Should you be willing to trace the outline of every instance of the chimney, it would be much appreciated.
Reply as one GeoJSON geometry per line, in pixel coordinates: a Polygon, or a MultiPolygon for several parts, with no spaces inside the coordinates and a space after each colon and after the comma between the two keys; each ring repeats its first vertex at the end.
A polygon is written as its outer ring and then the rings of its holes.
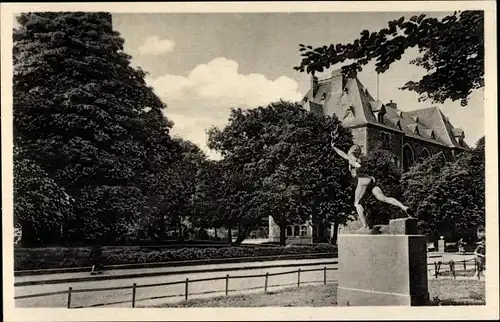
{"type": "Polygon", "coordinates": [[[310,87],[311,89],[311,94],[310,101],[312,101],[319,87],[318,79],[319,78],[313,75],[315,74],[312,74],[311,77],[310,87]]]}
{"type": "Polygon", "coordinates": [[[390,102],[386,104],[385,105],[391,108],[396,109],[397,109],[397,104],[391,100],[390,101],[390,102]]]}
{"type": "Polygon", "coordinates": [[[331,75],[331,92],[333,95],[337,94],[341,94],[344,89],[346,84],[346,80],[345,76],[343,76],[340,69],[333,71],[331,75]]]}
{"type": "Polygon", "coordinates": [[[455,128],[451,131],[453,131],[453,134],[455,138],[463,138],[465,137],[465,133],[464,133],[463,129],[459,128],[455,128]]]}

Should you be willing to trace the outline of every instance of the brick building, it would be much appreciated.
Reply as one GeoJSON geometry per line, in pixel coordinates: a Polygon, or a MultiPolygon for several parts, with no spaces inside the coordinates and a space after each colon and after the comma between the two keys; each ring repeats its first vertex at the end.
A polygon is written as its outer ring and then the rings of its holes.
{"type": "Polygon", "coordinates": [[[363,153],[367,153],[379,143],[393,153],[395,162],[405,170],[414,163],[433,155],[441,151],[448,160],[452,160],[458,152],[470,149],[464,141],[465,134],[462,129],[454,127],[437,106],[405,112],[399,109],[395,102],[383,103],[373,98],[357,77],[349,78],[342,76],[339,70],[332,72],[331,77],[320,80],[313,76],[311,80],[311,88],[303,100],[303,106],[312,112],[329,115],[335,114],[344,126],[351,129],[355,142],[362,146],[363,153]]]}
{"type": "MultiPolygon", "coordinates": [[[[438,107],[432,107],[410,111],[401,111],[395,102],[384,103],[373,98],[357,77],[348,78],[342,75],[340,70],[335,70],[328,78],[322,79],[312,76],[310,89],[302,100],[302,105],[311,112],[323,115],[331,115],[335,114],[344,126],[351,129],[355,143],[361,145],[364,155],[379,144],[384,148],[392,152],[394,163],[405,170],[413,164],[431,156],[439,152],[443,152],[447,160],[452,160],[457,153],[469,149],[464,140],[465,134],[462,129],[454,127],[438,107]]],[[[317,237],[319,229],[306,224],[287,227],[287,237],[290,243],[312,243],[317,237]]],[[[279,228],[269,219],[269,239],[274,241],[279,240],[279,228]]],[[[331,234],[331,229],[325,227],[326,232],[321,233],[331,234]]]]}

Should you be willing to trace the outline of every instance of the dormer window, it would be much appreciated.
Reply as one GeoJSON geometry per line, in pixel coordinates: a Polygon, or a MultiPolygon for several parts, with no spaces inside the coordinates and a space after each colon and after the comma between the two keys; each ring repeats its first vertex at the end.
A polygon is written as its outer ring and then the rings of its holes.
{"type": "Polygon", "coordinates": [[[396,124],[396,128],[399,130],[402,130],[401,122],[398,120],[396,124]]]}
{"type": "Polygon", "coordinates": [[[354,105],[353,107],[352,105],[347,108],[345,113],[343,119],[345,119],[349,117],[354,117],[354,105]]]}
{"type": "Polygon", "coordinates": [[[386,114],[386,110],[384,106],[382,106],[379,111],[375,112],[374,113],[374,114],[376,118],[378,123],[384,124],[384,115],[386,114]]]}
{"type": "Polygon", "coordinates": [[[321,96],[321,103],[323,103],[326,99],[327,94],[325,93],[324,92],[321,96]]]}
{"type": "Polygon", "coordinates": [[[307,103],[308,102],[308,98],[306,95],[303,99],[305,103],[306,102],[307,103]]]}
{"type": "Polygon", "coordinates": [[[386,113],[379,112],[377,115],[377,119],[378,123],[382,123],[383,125],[384,121],[384,114],[386,113]]]}

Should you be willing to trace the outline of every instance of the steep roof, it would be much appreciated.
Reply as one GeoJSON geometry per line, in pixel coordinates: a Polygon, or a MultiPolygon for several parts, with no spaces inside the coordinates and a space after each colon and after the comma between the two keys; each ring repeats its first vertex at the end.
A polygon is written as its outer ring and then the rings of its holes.
{"type": "Polygon", "coordinates": [[[346,127],[369,124],[379,127],[404,132],[406,136],[432,143],[449,147],[467,149],[469,148],[463,140],[458,139],[464,135],[463,130],[454,128],[447,119],[437,107],[433,107],[406,112],[396,108],[395,104],[384,104],[380,101],[374,99],[357,77],[351,78],[344,78],[339,70],[332,72],[332,77],[317,81],[315,94],[310,89],[304,98],[303,103],[309,102],[318,111],[318,105],[322,105],[322,113],[329,115],[335,114],[346,127]]]}

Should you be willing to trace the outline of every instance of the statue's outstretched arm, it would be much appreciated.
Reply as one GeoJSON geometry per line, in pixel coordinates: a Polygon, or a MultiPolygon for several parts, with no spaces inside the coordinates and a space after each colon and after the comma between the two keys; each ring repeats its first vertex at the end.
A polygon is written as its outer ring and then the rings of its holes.
{"type": "Polygon", "coordinates": [[[338,155],[347,160],[349,160],[349,156],[346,153],[334,146],[334,144],[332,141],[331,145],[333,149],[338,155]]]}
{"type": "Polygon", "coordinates": [[[338,131],[338,126],[337,126],[334,131],[330,133],[331,139],[332,137],[331,145],[333,149],[337,154],[343,158],[348,161],[351,166],[357,168],[361,167],[361,164],[355,160],[355,158],[346,154],[346,153],[336,147],[334,142],[338,136],[337,129],[338,131]]]}

